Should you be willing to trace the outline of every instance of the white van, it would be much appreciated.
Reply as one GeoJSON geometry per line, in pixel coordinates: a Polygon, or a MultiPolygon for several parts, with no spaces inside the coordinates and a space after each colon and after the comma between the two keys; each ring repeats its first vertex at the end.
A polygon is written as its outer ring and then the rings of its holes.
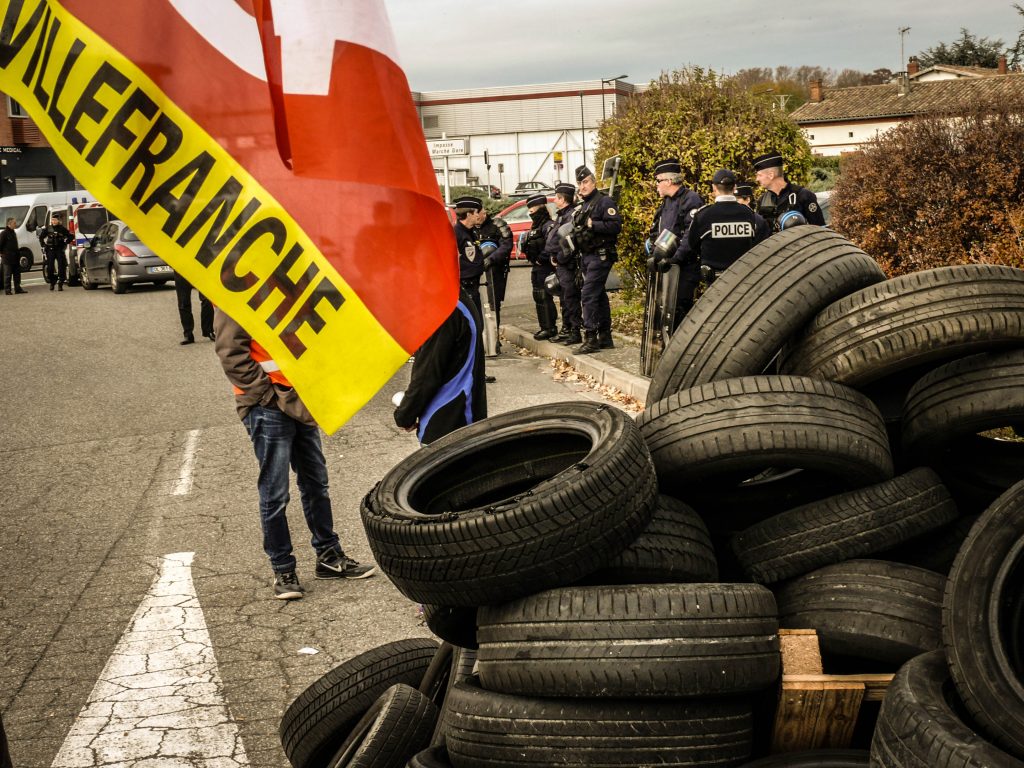
{"type": "Polygon", "coordinates": [[[34,265],[42,265],[42,256],[40,244],[36,232],[38,228],[49,223],[50,213],[56,209],[62,211],[62,218],[65,225],[69,222],[73,206],[85,202],[96,202],[95,196],[84,190],[64,191],[16,195],[0,198],[0,226],[5,226],[8,218],[15,218],[22,272],[26,272],[34,265]]]}

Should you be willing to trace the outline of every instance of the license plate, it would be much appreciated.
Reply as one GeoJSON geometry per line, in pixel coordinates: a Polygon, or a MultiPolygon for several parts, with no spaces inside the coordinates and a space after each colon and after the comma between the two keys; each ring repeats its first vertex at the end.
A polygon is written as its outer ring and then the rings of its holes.
{"type": "Polygon", "coordinates": [[[152,267],[147,267],[147,274],[157,274],[168,273],[172,272],[172,268],[168,266],[156,266],[152,267]]]}

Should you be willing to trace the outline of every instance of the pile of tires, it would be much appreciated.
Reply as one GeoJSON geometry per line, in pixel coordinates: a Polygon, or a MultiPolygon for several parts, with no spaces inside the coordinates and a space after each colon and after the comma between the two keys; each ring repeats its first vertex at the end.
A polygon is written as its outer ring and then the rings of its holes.
{"type": "Polygon", "coordinates": [[[973,264],[887,280],[871,258],[831,230],[798,226],[757,245],[713,283],[673,335],[652,378],[648,406],[636,422],[611,406],[577,402],[541,406],[501,415],[453,433],[401,461],[363,499],[361,516],[376,562],[405,596],[425,606],[426,623],[442,642],[428,663],[422,647],[416,672],[369,674],[340,667],[298,698],[281,725],[284,747],[294,766],[639,766],[1019,766],[1024,720],[1024,445],[978,434],[1024,423],[1024,271],[973,264]],[[779,677],[779,628],[815,628],[828,666],[863,672],[898,671],[876,723],[867,723],[862,749],[768,755],[779,677]],[[370,761],[358,756],[363,741],[394,742],[370,761]]]}

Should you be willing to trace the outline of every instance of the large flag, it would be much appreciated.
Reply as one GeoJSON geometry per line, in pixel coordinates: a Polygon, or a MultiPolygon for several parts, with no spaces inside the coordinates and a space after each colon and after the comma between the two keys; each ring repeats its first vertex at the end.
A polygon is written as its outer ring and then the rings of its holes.
{"type": "Polygon", "coordinates": [[[382,0],[0,0],[0,88],[24,106],[75,177],[182,275],[242,325],[270,353],[326,431],[333,432],[366,402],[454,308],[458,287],[456,249],[382,0]]]}

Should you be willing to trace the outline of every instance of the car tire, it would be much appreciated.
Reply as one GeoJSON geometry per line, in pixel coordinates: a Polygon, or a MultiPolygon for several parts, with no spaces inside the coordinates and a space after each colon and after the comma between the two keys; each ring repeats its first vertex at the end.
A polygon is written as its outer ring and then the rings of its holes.
{"type": "Polygon", "coordinates": [[[816,377],[862,387],[911,369],[935,365],[971,354],[1024,343],[1024,270],[994,265],[973,264],[938,268],[901,276],[850,294],[821,311],[786,351],[781,361],[781,372],[816,377]]]}
{"type": "Polygon", "coordinates": [[[748,758],[752,749],[752,719],[750,699],[743,697],[689,701],[655,701],[531,698],[484,691],[473,677],[453,687],[450,699],[452,706],[446,746],[454,768],[519,768],[525,765],[598,765],[608,768],[635,768],[640,765],[722,767],[733,766],[748,758]],[[580,756],[581,744],[586,746],[585,756],[580,756]]]}
{"type": "Polygon", "coordinates": [[[82,287],[86,290],[96,290],[99,286],[94,282],[92,281],[88,274],[87,270],[83,269],[80,271],[81,279],[81,283],[82,287]]]}
{"type": "Polygon", "coordinates": [[[30,271],[34,264],[34,255],[32,251],[27,248],[20,248],[18,252],[20,271],[23,273],[30,271]]]}
{"type": "Polygon", "coordinates": [[[956,713],[959,706],[943,653],[936,651],[917,656],[903,665],[887,688],[871,743],[871,765],[875,768],[1024,768],[1024,763],[1003,752],[980,736],[956,713]]]}
{"type": "Polygon", "coordinates": [[[911,565],[945,575],[949,572],[956,557],[971,528],[978,519],[978,515],[960,516],[952,522],[909,540],[892,548],[875,554],[875,559],[879,559],[911,565]]]}
{"type": "Polygon", "coordinates": [[[954,521],[958,515],[956,507],[940,479],[930,468],[919,468],[888,481],[805,505],[772,517],[738,534],[733,540],[733,548],[746,573],[757,583],[773,583],[804,574],[823,566],[873,554],[954,521]]]}
{"type": "Polygon", "coordinates": [[[1023,480],[1006,492],[978,519],[960,550],[949,575],[943,606],[943,635],[950,672],[965,706],[979,726],[995,743],[1024,760],[1024,484],[1023,480]]]}
{"type": "Polygon", "coordinates": [[[790,581],[776,591],[781,626],[788,629],[816,629],[823,653],[898,665],[915,656],[941,647],[941,606],[945,577],[916,567],[874,560],[853,560],[824,567],[790,581]]]}
{"type": "Polygon", "coordinates": [[[127,290],[127,284],[122,281],[116,267],[112,264],[109,268],[109,281],[113,294],[124,294],[127,290]]]}
{"type": "MultiPolygon", "coordinates": [[[[938,367],[920,379],[908,393],[904,408],[902,434],[904,455],[913,460],[927,461],[941,454],[946,446],[985,431],[1008,426],[1024,419],[1024,348],[1003,352],[974,355],[938,367]]],[[[1024,466],[1019,466],[1019,479],[1024,479],[1024,466]]],[[[993,443],[993,448],[998,449],[999,443],[993,443]]]]}
{"type": "Polygon", "coordinates": [[[318,768],[325,765],[360,718],[387,689],[398,682],[415,687],[420,685],[438,649],[438,644],[428,637],[391,642],[358,655],[337,666],[312,684],[289,705],[281,719],[279,730],[283,748],[293,768],[318,768]]]}
{"type": "Polygon", "coordinates": [[[844,386],[802,377],[776,376],[753,376],[709,383],[674,394],[648,407],[637,421],[650,451],[663,491],[696,507],[713,531],[728,530],[733,534],[761,519],[762,501],[778,497],[790,485],[815,489],[815,481],[807,479],[807,473],[828,478],[822,488],[849,489],[890,479],[893,469],[887,434],[878,410],[862,395],[844,386]],[[773,482],[748,482],[767,469],[805,470],[773,482]],[[729,499],[729,509],[723,510],[722,497],[729,499]]]}
{"type": "MultiPolygon", "coordinates": [[[[943,453],[931,459],[930,464],[940,476],[964,515],[976,515],[983,512],[1008,489],[1024,478],[1024,441],[997,440],[979,435],[962,437],[949,445],[943,453]]],[[[1024,430],[1018,430],[1018,434],[1023,434],[1024,430]]]]}
{"type": "Polygon", "coordinates": [[[432,746],[443,745],[446,740],[446,728],[450,712],[449,699],[453,687],[457,684],[466,680],[473,675],[476,663],[477,655],[476,650],[454,647],[452,661],[445,694],[433,735],[430,742],[432,746]]]}
{"type": "Polygon", "coordinates": [[[419,752],[410,759],[408,763],[408,768],[453,768],[452,764],[449,758],[447,748],[443,746],[432,746],[426,750],[419,752]]]}
{"type": "Polygon", "coordinates": [[[657,487],[653,464],[635,422],[618,408],[582,402],[543,405],[502,414],[459,430],[414,453],[395,466],[365,497],[360,508],[365,531],[377,563],[404,596],[425,604],[471,607],[504,602],[536,591],[575,582],[625,549],[650,521],[656,502],[657,487]]]}
{"type": "Polygon", "coordinates": [[[396,684],[387,689],[364,715],[347,736],[330,763],[331,768],[405,768],[412,757],[427,748],[437,719],[437,708],[428,697],[411,687],[403,684],[396,684]]]}
{"type": "Polygon", "coordinates": [[[771,686],[778,678],[780,664],[777,609],[771,591],[754,584],[654,584],[554,589],[479,611],[477,668],[481,684],[486,690],[524,696],[638,699],[719,696],[753,692],[771,686]]]}
{"type": "Polygon", "coordinates": [[[603,567],[581,580],[580,585],[662,584],[718,581],[718,567],[706,524],[691,507],[669,496],[659,495],[652,520],[633,543],[603,567]]]}
{"type": "Polygon", "coordinates": [[[842,236],[826,228],[804,227],[776,234],[750,249],[713,282],[680,323],[670,339],[654,371],[648,394],[648,403],[654,403],[678,391],[718,380],[763,373],[782,346],[822,309],[842,297],[886,278],[874,260],[842,236]]]}
{"type": "Polygon", "coordinates": [[[865,768],[869,766],[870,754],[867,750],[845,749],[821,749],[772,755],[749,763],[745,763],[738,768],[865,768]]]}
{"type": "Polygon", "coordinates": [[[476,625],[477,609],[466,607],[424,605],[424,620],[428,628],[440,639],[454,646],[463,648],[474,649],[478,647],[476,635],[476,625]]]}

